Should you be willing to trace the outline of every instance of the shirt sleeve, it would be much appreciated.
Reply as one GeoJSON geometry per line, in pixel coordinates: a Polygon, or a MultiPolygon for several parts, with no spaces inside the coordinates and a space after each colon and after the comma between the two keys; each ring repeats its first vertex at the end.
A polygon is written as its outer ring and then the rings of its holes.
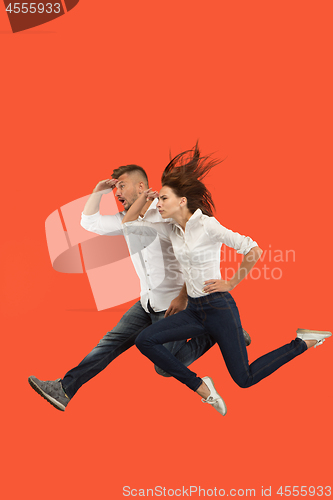
{"type": "Polygon", "coordinates": [[[150,236],[158,234],[162,238],[166,240],[170,240],[170,235],[172,231],[172,225],[164,222],[149,222],[146,218],[142,218],[135,221],[130,221],[123,224],[124,232],[126,236],[133,234],[145,236],[150,236]]]}
{"type": "Polygon", "coordinates": [[[257,242],[253,241],[250,237],[242,235],[238,233],[226,228],[219,223],[214,217],[208,217],[205,221],[205,230],[209,237],[215,241],[226,245],[236,250],[240,254],[246,255],[251,249],[258,246],[257,242]]]}
{"type": "Polygon", "coordinates": [[[122,216],[120,213],[112,215],[101,215],[98,211],[96,214],[90,215],[81,214],[81,226],[85,229],[91,232],[101,235],[123,235],[123,227],[121,222],[122,216]]]}
{"type": "Polygon", "coordinates": [[[142,219],[149,222],[158,223],[171,223],[173,219],[167,218],[169,219],[163,219],[158,210],[155,205],[155,207],[150,207],[146,212],[143,217],[139,216],[137,220],[142,220],[142,219]]]}

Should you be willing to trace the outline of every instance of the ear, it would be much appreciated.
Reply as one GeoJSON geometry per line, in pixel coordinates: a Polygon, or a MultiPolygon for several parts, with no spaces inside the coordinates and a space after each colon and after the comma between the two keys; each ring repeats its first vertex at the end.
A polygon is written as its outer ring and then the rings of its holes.
{"type": "Polygon", "coordinates": [[[140,194],[144,192],[143,191],[147,189],[144,182],[142,181],[140,181],[138,185],[139,189],[139,192],[140,194]]]}
{"type": "Polygon", "coordinates": [[[182,207],[187,206],[187,199],[186,197],[182,197],[180,202],[180,206],[182,207]]]}

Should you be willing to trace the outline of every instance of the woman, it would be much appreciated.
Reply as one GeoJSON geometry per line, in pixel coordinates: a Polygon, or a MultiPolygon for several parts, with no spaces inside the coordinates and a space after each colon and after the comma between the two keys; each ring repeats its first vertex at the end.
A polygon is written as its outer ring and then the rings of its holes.
{"type": "Polygon", "coordinates": [[[163,219],[170,219],[172,222],[150,223],[137,220],[141,212],[145,211],[146,199],[148,204],[158,193],[148,190],[132,205],[123,220],[127,234],[156,230],[161,237],[170,238],[176,258],[181,263],[188,294],[188,304],[187,309],[165,319],[141,332],[137,338],[136,345],[155,364],[199,394],[203,401],[210,404],[223,415],[227,414],[226,405],[215,389],[211,378],[207,377],[200,378],[176,359],[163,345],[167,342],[191,338],[208,331],[218,344],[231,377],[241,387],[250,387],[269,375],[281,366],[313,346],[321,343],[332,333],[309,330],[297,330],[297,339],[259,358],[249,365],[238,309],[230,293],[245,277],[258,260],[262,252],[255,241],[225,228],[212,216],[213,200],[202,179],[218,161],[205,157],[201,158],[197,144],[193,150],[183,152],[174,158],[163,172],[162,185],[157,206],[163,219]],[[237,250],[244,258],[238,270],[230,281],[222,280],[220,272],[220,252],[222,243],[237,250]]]}

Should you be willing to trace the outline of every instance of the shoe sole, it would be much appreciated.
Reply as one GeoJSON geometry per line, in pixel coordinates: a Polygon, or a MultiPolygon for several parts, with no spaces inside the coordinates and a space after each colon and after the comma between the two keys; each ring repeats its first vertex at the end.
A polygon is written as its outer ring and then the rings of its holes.
{"type": "Polygon", "coordinates": [[[318,334],[325,335],[326,333],[327,337],[333,336],[332,335],[332,333],[328,331],[311,330],[307,329],[297,329],[296,333],[298,334],[299,333],[304,334],[302,333],[307,333],[312,334],[310,333],[316,334],[318,334]]]}
{"type": "Polygon", "coordinates": [[[47,394],[30,378],[29,376],[28,381],[31,387],[41,396],[53,406],[57,409],[61,411],[65,411],[66,407],[53,398],[47,394]]]}

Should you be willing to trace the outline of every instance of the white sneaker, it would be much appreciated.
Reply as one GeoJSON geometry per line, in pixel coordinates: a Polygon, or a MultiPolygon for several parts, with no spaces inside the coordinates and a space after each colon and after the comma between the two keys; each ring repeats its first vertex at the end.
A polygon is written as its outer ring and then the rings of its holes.
{"type": "Polygon", "coordinates": [[[210,391],[210,395],[205,399],[201,399],[202,402],[210,404],[221,414],[224,416],[227,412],[227,408],[225,403],[221,396],[218,394],[214,386],[213,380],[209,377],[207,376],[202,378],[202,381],[206,384],[210,391]]]}
{"type": "Polygon", "coordinates": [[[303,340],[315,340],[318,342],[313,346],[316,347],[322,344],[325,340],[325,339],[330,337],[333,334],[331,332],[327,331],[310,330],[306,329],[297,329],[297,337],[303,340]]]}

